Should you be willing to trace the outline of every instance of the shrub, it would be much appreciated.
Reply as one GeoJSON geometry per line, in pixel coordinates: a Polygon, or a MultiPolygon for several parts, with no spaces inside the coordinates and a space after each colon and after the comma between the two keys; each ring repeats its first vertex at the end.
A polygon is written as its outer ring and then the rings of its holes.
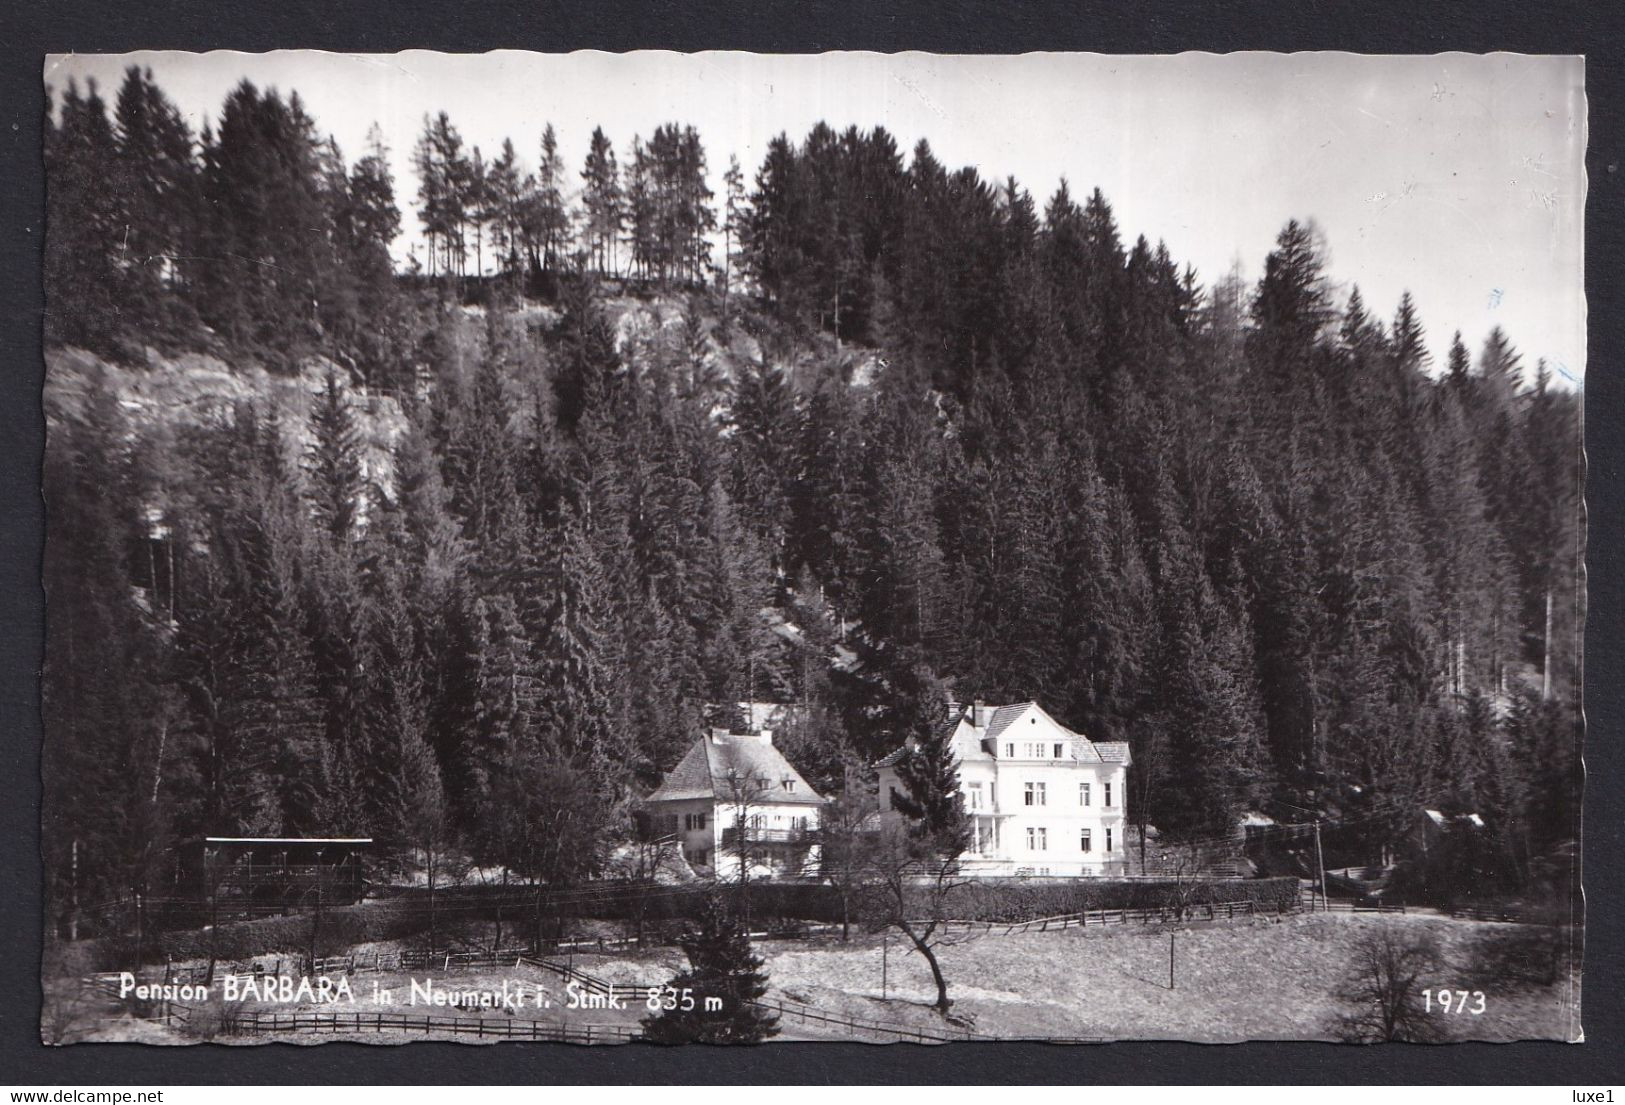
{"type": "Polygon", "coordinates": [[[197,1040],[210,1041],[229,1030],[232,1021],[246,1006],[246,1001],[240,1000],[229,1003],[216,994],[211,996],[208,1001],[191,1006],[187,1019],[179,1025],[182,1034],[197,1040]]]}

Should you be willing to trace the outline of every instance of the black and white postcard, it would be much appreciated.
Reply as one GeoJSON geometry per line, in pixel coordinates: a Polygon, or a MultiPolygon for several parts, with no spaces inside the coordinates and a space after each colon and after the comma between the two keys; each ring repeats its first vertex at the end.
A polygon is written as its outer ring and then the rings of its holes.
{"type": "Polygon", "coordinates": [[[1580,875],[1584,597],[1585,67],[1578,56],[593,53],[279,53],[56,54],[46,59],[43,1042],[55,1045],[562,1041],[584,1045],[841,1041],[1580,1041],[1584,907],[1580,875]]]}

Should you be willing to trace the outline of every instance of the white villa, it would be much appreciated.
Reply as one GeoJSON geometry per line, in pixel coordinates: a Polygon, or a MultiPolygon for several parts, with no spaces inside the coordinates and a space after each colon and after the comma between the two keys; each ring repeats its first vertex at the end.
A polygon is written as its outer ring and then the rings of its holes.
{"type": "Polygon", "coordinates": [[[690,867],[711,869],[718,875],[737,873],[741,861],[740,832],[751,867],[796,875],[816,859],[815,835],[823,799],[772,744],[772,730],[741,734],[718,728],[699,738],[644,803],[655,834],[675,837],[690,867]]]}
{"type": "MultiPolygon", "coordinates": [[[[1095,742],[1062,726],[1034,702],[992,707],[979,703],[967,706],[951,704],[945,732],[957,756],[963,802],[972,822],[972,845],[960,862],[962,873],[987,877],[1116,875],[1126,873],[1126,774],[1130,761],[1129,746],[1122,742],[1095,742]]],[[[901,819],[894,800],[904,789],[896,766],[910,751],[907,745],[878,762],[881,819],[901,819]]]]}

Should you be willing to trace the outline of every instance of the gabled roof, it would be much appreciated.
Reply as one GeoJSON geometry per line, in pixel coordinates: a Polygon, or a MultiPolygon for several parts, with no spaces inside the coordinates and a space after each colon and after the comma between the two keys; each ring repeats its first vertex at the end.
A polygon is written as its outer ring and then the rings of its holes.
{"type": "MultiPolygon", "coordinates": [[[[951,737],[960,762],[982,761],[993,762],[997,759],[988,749],[996,747],[997,739],[1021,718],[1035,710],[1069,738],[1072,758],[1078,762],[1129,763],[1131,759],[1128,742],[1094,742],[1060,724],[1033,700],[991,708],[984,726],[976,727],[971,720],[982,707],[967,707],[962,715],[948,719],[933,735],[939,740],[951,737]]],[[[908,753],[908,746],[904,745],[877,762],[876,767],[894,766],[908,753]]]]}
{"type": "Polygon", "coordinates": [[[1029,707],[1035,707],[1036,703],[1032,701],[1019,703],[997,707],[988,722],[983,737],[991,739],[995,739],[1024,714],[1029,707]]]}
{"type": "MultiPolygon", "coordinates": [[[[987,752],[982,743],[982,734],[964,716],[948,719],[939,725],[932,735],[934,740],[952,740],[955,753],[960,762],[975,761],[991,761],[995,758],[987,752]]],[[[897,765],[908,753],[910,746],[906,743],[876,763],[876,768],[897,765]]]]}
{"type": "Polygon", "coordinates": [[[824,801],[765,736],[749,734],[739,735],[719,733],[700,737],[648,798],[649,802],[699,799],[729,801],[737,800],[741,786],[759,803],[819,805],[824,801]],[[793,790],[785,790],[783,784],[787,780],[794,784],[793,790]]]}

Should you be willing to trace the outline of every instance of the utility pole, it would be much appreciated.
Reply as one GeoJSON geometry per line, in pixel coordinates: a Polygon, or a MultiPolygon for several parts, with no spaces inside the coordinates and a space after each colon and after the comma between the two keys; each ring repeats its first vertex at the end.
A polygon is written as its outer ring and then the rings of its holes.
{"type": "Polygon", "coordinates": [[[1550,698],[1551,677],[1551,643],[1553,608],[1551,591],[1548,587],[1545,597],[1545,619],[1543,643],[1542,676],[1542,689],[1541,696],[1543,702],[1550,698]]]}
{"type": "Polygon", "coordinates": [[[75,942],[78,938],[79,912],[79,842],[76,837],[71,844],[70,893],[69,940],[75,942]]]}
{"type": "Polygon", "coordinates": [[[888,986],[889,946],[889,928],[883,930],[883,965],[882,978],[883,1000],[887,1000],[888,986]]]}
{"type": "Polygon", "coordinates": [[[1171,992],[1175,989],[1175,933],[1169,932],[1169,988],[1171,992]]]}
{"type": "Polygon", "coordinates": [[[1314,826],[1317,857],[1323,910],[1329,912],[1329,904],[1327,892],[1326,874],[1321,843],[1321,821],[1318,817],[1314,826]]]}

